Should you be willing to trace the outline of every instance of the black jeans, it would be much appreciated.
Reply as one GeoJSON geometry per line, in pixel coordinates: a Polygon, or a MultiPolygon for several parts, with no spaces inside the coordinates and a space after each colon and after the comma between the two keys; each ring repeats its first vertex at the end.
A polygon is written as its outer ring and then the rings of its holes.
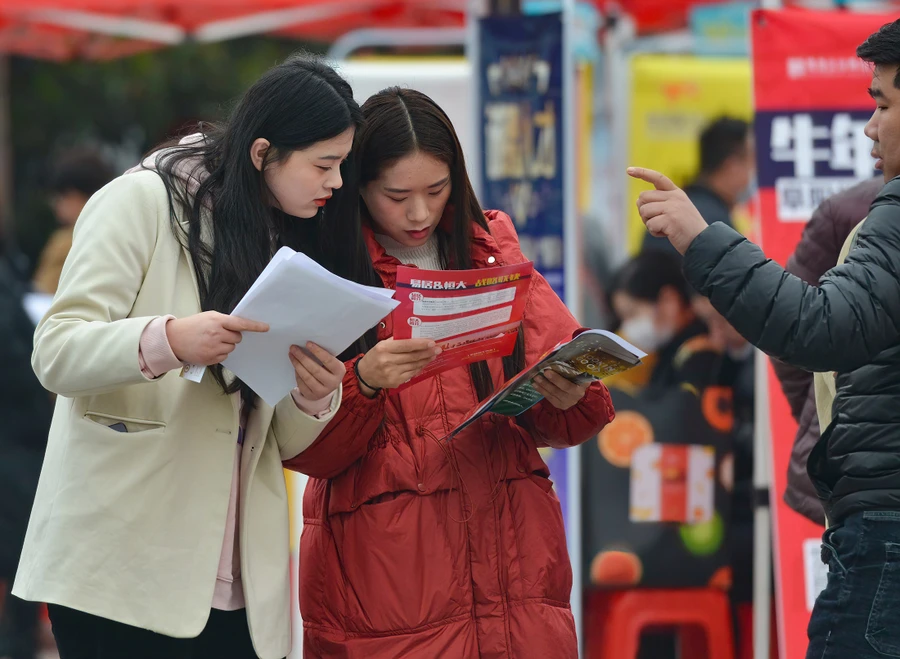
{"type": "Polygon", "coordinates": [[[207,625],[197,638],[187,639],[173,638],[57,605],[49,605],[48,610],[59,653],[61,659],[258,659],[252,646],[244,609],[231,612],[212,610],[207,625]]]}
{"type": "Polygon", "coordinates": [[[823,537],[822,558],[829,568],[827,585],[817,599],[809,622],[807,659],[871,659],[900,658],[900,511],[870,511],[851,515],[841,524],[828,528],[823,537]]]}

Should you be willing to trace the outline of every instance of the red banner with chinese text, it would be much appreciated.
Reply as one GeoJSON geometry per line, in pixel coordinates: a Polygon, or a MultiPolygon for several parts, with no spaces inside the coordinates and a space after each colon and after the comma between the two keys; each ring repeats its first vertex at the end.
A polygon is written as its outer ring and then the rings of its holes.
{"type": "MultiPolygon", "coordinates": [[[[760,242],[767,255],[783,265],[792,253],[810,216],[823,199],[875,175],[872,143],[862,131],[875,106],[867,92],[873,71],[855,56],[856,47],[881,26],[897,17],[885,15],[869,15],[840,11],[792,10],[754,10],[751,21],[759,189],[760,242]]],[[[787,507],[783,500],[790,453],[797,428],[775,375],[770,368],[768,387],[773,475],[771,481],[779,651],[781,659],[801,659],[807,650],[806,628],[812,604],[823,584],[825,569],[818,557],[822,529],[787,507]]]]}

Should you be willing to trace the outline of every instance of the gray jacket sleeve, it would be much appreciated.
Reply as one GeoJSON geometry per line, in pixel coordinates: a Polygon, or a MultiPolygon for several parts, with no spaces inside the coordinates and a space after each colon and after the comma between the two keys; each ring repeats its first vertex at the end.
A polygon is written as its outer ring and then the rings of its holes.
{"type": "Polygon", "coordinates": [[[685,255],[684,267],[687,278],[745,338],[765,352],[785,362],[813,372],[851,371],[871,361],[881,351],[898,341],[900,324],[900,181],[900,177],[888,183],[874,201],[867,220],[858,234],[858,242],[844,264],[829,271],[822,279],[819,287],[811,286],[765,257],[761,249],[721,223],[712,225],[696,238],[685,255]]]}

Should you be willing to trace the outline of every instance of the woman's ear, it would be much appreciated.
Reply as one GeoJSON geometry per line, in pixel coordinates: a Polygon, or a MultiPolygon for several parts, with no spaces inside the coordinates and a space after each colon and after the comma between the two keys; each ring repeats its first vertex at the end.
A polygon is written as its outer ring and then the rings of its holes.
{"type": "Polygon", "coordinates": [[[250,153],[251,161],[256,169],[261,172],[263,168],[268,151],[270,147],[270,142],[263,138],[258,138],[251,144],[250,153]]]}

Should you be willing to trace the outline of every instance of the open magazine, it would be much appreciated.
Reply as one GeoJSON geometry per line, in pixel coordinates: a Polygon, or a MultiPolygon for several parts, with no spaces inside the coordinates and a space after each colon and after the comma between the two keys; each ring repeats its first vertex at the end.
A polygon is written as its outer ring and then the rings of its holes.
{"type": "Polygon", "coordinates": [[[558,345],[531,367],[523,371],[482,403],[467,419],[450,433],[450,438],[488,412],[510,416],[517,416],[537,404],[544,397],[531,385],[534,377],[549,368],[573,382],[585,383],[606,378],[639,365],[646,354],[617,335],[603,330],[586,330],[571,340],[558,345]]]}

